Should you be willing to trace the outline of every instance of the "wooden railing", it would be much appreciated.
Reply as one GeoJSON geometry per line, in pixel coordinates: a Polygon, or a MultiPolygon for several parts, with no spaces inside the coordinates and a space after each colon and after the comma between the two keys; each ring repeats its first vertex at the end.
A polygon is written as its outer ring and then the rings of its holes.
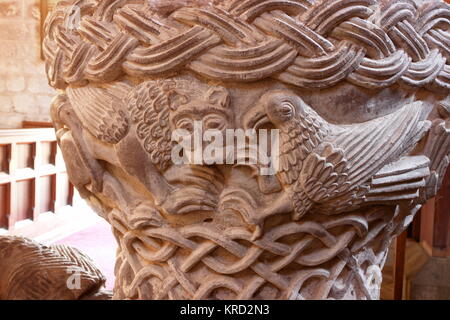
{"type": "Polygon", "coordinates": [[[435,197],[431,199],[422,207],[421,212],[416,215],[412,224],[409,229],[396,239],[395,252],[394,279],[394,292],[393,296],[395,300],[400,300],[404,298],[405,294],[404,290],[405,286],[404,282],[405,278],[405,265],[406,243],[408,237],[413,240],[421,244],[430,257],[435,257],[446,258],[450,257],[450,166],[443,179],[441,188],[435,197]]]}
{"type": "Polygon", "coordinates": [[[36,220],[42,212],[57,212],[60,207],[72,205],[74,190],[68,179],[62,156],[57,145],[54,130],[50,128],[30,129],[0,130],[0,228],[12,228],[16,222],[27,219],[36,220]]]}
{"type": "Polygon", "coordinates": [[[420,223],[420,239],[423,246],[431,256],[445,258],[450,257],[450,167],[448,167],[441,189],[438,193],[435,198],[431,199],[423,206],[420,223]]]}

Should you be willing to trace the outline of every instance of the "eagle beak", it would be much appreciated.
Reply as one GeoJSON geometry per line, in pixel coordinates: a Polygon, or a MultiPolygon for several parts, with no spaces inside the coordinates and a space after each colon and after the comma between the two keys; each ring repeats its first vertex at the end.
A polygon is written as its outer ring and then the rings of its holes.
{"type": "Polygon", "coordinates": [[[243,118],[243,126],[245,130],[250,129],[254,129],[256,130],[265,124],[271,123],[266,113],[263,109],[262,111],[260,106],[257,106],[250,109],[250,110],[246,112],[243,118]]]}

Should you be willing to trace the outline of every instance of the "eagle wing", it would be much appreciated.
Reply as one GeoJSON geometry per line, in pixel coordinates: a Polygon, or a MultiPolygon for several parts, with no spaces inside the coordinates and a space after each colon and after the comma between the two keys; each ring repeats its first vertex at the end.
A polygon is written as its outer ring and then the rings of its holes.
{"type": "MultiPolygon", "coordinates": [[[[362,200],[371,187],[372,178],[386,165],[393,162],[412,149],[427,131],[431,124],[425,120],[426,114],[419,101],[408,105],[393,113],[375,120],[348,127],[336,128],[335,134],[330,134],[317,149],[309,155],[304,164],[299,181],[306,193],[314,202],[318,203],[323,207],[329,206],[329,210],[336,210],[338,203],[350,206],[357,202],[362,200]]],[[[398,183],[402,183],[401,179],[398,183]]]]}
{"type": "Polygon", "coordinates": [[[124,110],[124,99],[132,88],[123,82],[115,82],[110,84],[101,86],[88,85],[83,87],[70,87],[66,90],[73,109],[75,113],[80,120],[84,128],[101,141],[113,144],[117,143],[125,137],[128,132],[129,126],[128,118],[124,110]]]}

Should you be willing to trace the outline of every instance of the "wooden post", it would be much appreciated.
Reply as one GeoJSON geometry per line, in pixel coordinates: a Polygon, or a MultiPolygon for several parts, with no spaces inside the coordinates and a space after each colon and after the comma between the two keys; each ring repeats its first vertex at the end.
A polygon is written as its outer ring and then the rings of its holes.
{"type": "Polygon", "coordinates": [[[395,260],[394,275],[394,300],[402,300],[403,296],[404,277],[405,259],[406,244],[407,236],[407,231],[405,230],[396,240],[395,260]]]}
{"type": "Polygon", "coordinates": [[[449,167],[443,180],[442,186],[435,198],[431,199],[423,206],[421,214],[421,242],[423,246],[432,257],[450,257],[450,167],[449,167]]]}
{"type": "Polygon", "coordinates": [[[435,201],[435,214],[434,223],[433,242],[434,254],[441,257],[450,257],[450,167],[446,173],[441,189],[436,196],[435,201]]]}
{"type": "MultiPolygon", "coordinates": [[[[33,187],[34,194],[34,202],[33,215],[33,219],[36,220],[38,219],[40,213],[41,203],[41,183],[40,179],[39,174],[37,174],[34,181],[34,189],[33,187]]],[[[40,169],[42,157],[42,146],[40,141],[36,141],[34,145],[34,169],[35,173],[38,173],[40,169]]]]}
{"type": "MultiPolygon", "coordinates": [[[[9,228],[13,227],[18,218],[17,193],[17,184],[16,179],[12,178],[9,183],[10,183],[9,193],[9,220],[8,224],[9,228]]],[[[10,147],[9,160],[9,176],[14,177],[16,171],[17,163],[17,143],[11,143],[10,147]]]]}

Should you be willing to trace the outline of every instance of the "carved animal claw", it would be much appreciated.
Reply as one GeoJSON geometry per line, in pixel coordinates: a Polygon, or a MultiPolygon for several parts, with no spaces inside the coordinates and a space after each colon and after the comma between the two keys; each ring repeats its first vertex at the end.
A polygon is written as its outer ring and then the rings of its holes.
{"type": "Polygon", "coordinates": [[[168,214],[177,215],[182,215],[191,213],[197,211],[214,211],[217,205],[217,199],[215,195],[201,189],[193,187],[186,187],[178,190],[169,195],[162,205],[164,209],[168,214]]]}
{"type": "MultiPolygon", "coordinates": [[[[255,226],[255,230],[252,237],[252,241],[259,239],[263,235],[264,227],[265,220],[270,217],[280,214],[291,212],[293,210],[292,203],[287,195],[283,193],[283,196],[276,201],[270,206],[264,209],[258,214],[253,214],[251,218],[252,222],[255,226]]],[[[293,216],[298,220],[304,215],[302,214],[298,216],[293,216]]]]}
{"type": "Polygon", "coordinates": [[[240,215],[246,223],[254,227],[253,233],[251,238],[251,242],[257,240],[263,236],[265,221],[269,217],[280,214],[288,213],[293,211],[292,203],[288,195],[285,193],[271,205],[262,209],[258,206],[256,202],[250,198],[246,191],[239,189],[233,189],[228,191],[223,195],[218,209],[223,212],[228,210],[240,214],[240,215]]]}
{"type": "Polygon", "coordinates": [[[155,207],[145,204],[139,204],[133,211],[132,209],[131,217],[129,220],[130,227],[135,230],[142,228],[149,227],[161,227],[164,223],[164,219],[157,209],[155,207]]]}

